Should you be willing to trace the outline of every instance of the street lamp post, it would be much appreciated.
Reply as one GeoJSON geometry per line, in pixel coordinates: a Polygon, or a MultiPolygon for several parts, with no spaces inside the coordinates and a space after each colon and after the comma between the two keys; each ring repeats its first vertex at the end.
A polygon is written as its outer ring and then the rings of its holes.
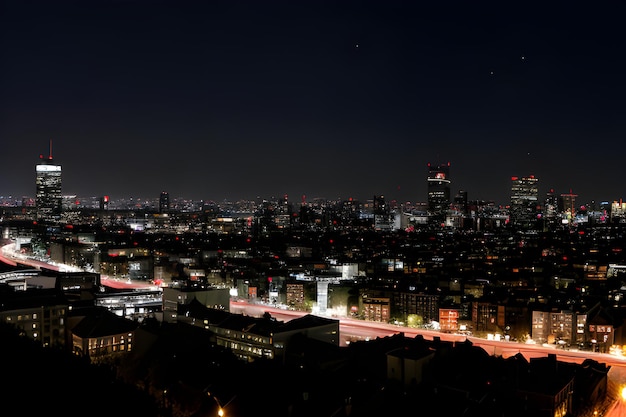
{"type": "Polygon", "coordinates": [[[217,413],[219,417],[224,417],[224,409],[220,402],[218,398],[207,391],[207,395],[214,400],[218,407],[218,413],[217,413]]]}

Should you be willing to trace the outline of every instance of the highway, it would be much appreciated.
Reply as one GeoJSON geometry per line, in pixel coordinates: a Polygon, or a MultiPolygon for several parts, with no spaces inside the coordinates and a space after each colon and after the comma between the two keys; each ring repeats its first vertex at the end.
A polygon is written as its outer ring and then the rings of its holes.
{"type": "MultiPolygon", "coordinates": [[[[506,358],[520,353],[524,355],[527,359],[546,356],[551,353],[557,355],[557,360],[580,363],[589,358],[608,365],[614,368],[619,368],[620,372],[626,373],[626,357],[612,354],[584,351],[560,349],[550,345],[543,345],[529,344],[499,340],[492,340],[457,334],[445,333],[434,330],[412,328],[383,323],[366,321],[342,317],[331,317],[340,321],[340,344],[345,347],[350,341],[361,340],[368,340],[400,333],[404,333],[407,337],[414,337],[419,334],[426,338],[432,340],[435,336],[444,341],[463,341],[467,339],[475,345],[485,349],[489,354],[500,355],[506,358]]],[[[248,303],[242,300],[231,300],[229,310],[233,313],[244,314],[255,317],[260,317],[266,312],[278,320],[285,321],[308,314],[304,312],[287,310],[265,304],[248,303]]],[[[626,384],[626,378],[622,381],[626,384]]]]}
{"type": "MultiPolygon", "coordinates": [[[[586,359],[591,359],[610,367],[608,375],[610,396],[615,400],[607,404],[595,413],[589,415],[589,417],[626,417],[626,401],[621,396],[621,391],[626,385],[626,357],[615,355],[595,352],[560,349],[553,346],[520,343],[516,342],[492,340],[456,334],[443,333],[438,331],[403,327],[390,324],[373,322],[341,317],[331,317],[340,321],[340,346],[347,346],[351,341],[360,340],[371,340],[380,337],[385,337],[400,333],[404,333],[408,337],[414,337],[419,334],[430,340],[437,336],[443,341],[463,341],[468,340],[492,355],[500,355],[505,358],[521,353],[528,361],[532,358],[545,357],[549,354],[555,354],[558,360],[564,362],[582,363],[586,359]]],[[[276,319],[282,321],[287,321],[308,314],[304,312],[286,310],[268,305],[251,303],[240,300],[231,300],[230,309],[231,313],[244,314],[255,317],[260,317],[266,312],[276,319]]]]}
{"type": "MultiPolygon", "coordinates": [[[[611,367],[609,374],[615,382],[622,386],[626,386],[626,358],[618,355],[584,351],[558,349],[551,345],[536,345],[485,339],[456,334],[450,334],[432,330],[409,328],[383,323],[371,322],[343,317],[333,317],[340,321],[340,345],[344,346],[353,341],[374,339],[378,337],[385,337],[402,332],[410,338],[420,334],[429,339],[437,337],[444,341],[461,341],[468,339],[475,345],[481,347],[491,354],[507,357],[520,353],[524,355],[527,359],[545,356],[550,353],[556,354],[558,360],[580,363],[587,358],[606,364],[611,367]]],[[[243,300],[231,300],[230,307],[231,312],[244,314],[255,317],[261,317],[266,311],[278,320],[287,321],[308,313],[288,310],[264,304],[248,303],[243,300]]],[[[2,247],[0,254],[0,261],[12,265],[16,263],[34,267],[65,271],[80,270],[75,267],[36,260],[14,251],[14,244],[9,244],[2,247]]],[[[143,282],[133,282],[101,275],[101,284],[117,289],[148,288],[155,288],[154,284],[143,282]]]]}
{"type": "MultiPolygon", "coordinates": [[[[0,262],[13,266],[21,265],[28,266],[41,270],[43,268],[55,271],[66,272],[80,272],[84,270],[74,266],[36,259],[31,256],[28,256],[15,252],[15,243],[3,245],[0,251],[0,262]]],[[[156,285],[142,281],[134,281],[112,277],[106,275],[100,274],[101,284],[116,289],[139,289],[143,288],[150,289],[158,288],[156,285]]]]}
{"type": "MultiPolygon", "coordinates": [[[[626,357],[610,354],[586,351],[569,350],[557,348],[553,345],[539,345],[497,340],[492,340],[457,334],[444,333],[434,330],[418,329],[377,322],[371,322],[344,317],[330,317],[339,320],[340,327],[340,346],[345,346],[354,341],[375,339],[379,337],[385,337],[400,333],[404,333],[408,337],[414,337],[419,334],[430,340],[437,336],[443,341],[460,341],[469,340],[476,346],[481,347],[490,354],[506,357],[521,354],[528,359],[539,357],[544,357],[551,353],[556,355],[559,361],[581,363],[588,358],[611,367],[608,374],[613,391],[621,391],[626,385],[626,357]]],[[[230,299],[230,312],[255,317],[260,317],[267,312],[273,317],[281,321],[288,321],[294,318],[302,316],[309,313],[298,311],[294,311],[259,303],[249,303],[243,300],[230,299]]],[[[0,254],[0,262],[4,262],[10,265],[21,264],[38,268],[45,268],[64,271],[80,270],[74,267],[49,263],[27,257],[13,251],[13,243],[2,247],[0,254]]],[[[140,288],[155,287],[154,284],[142,282],[131,282],[101,275],[101,283],[112,288],[140,288]]],[[[616,417],[626,417],[626,400],[613,396],[617,398],[610,406],[593,416],[616,417]]]]}

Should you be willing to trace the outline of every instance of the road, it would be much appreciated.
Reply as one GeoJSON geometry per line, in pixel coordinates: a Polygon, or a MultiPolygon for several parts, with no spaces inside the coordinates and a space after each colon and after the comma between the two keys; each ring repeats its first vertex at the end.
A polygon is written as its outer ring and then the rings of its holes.
{"type": "MultiPolygon", "coordinates": [[[[527,358],[544,357],[549,354],[555,354],[559,360],[580,363],[588,358],[626,371],[626,357],[617,355],[586,351],[569,350],[561,349],[548,345],[527,344],[500,340],[492,340],[457,334],[445,333],[433,330],[411,328],[383,323],[366,321],[342,317],[332,317],[340,321],[340,331],[341,335],[340,344],[345,347],[350,341],[374,339],[400,333],[404,333],[407,337],[414,337],[419,334],[430,340],[437,336],[444,341],[460,342],[467,339],[477,346],[481,347],[491,354],[508,357],[521,353],[527,358]]],[[[230,312],[257,317],[261,317],[266,311],[278,320],[287,321],[308,314],[304,312],[287,310],[267,305],[250,303],[244,301],[230,300],[230,312]]]]}
{"type": "MultiPolygon", "coordinates": [[[[353,340],[368,340],[403,333],[408,337],[414,337],[419,334],[430,340],[437,336],[443,341],[451,341],[455,342],[468,340],[493,355],[500,355],[505,358],[521,353],[528,361],[532,358],[545,357],[549,354],[556,354],[557,360],[565,362],[581,363],[586,359],[591,359],[610,367],[609,372],[609,402],[596,414],[590,413],[589,417],[626,417],[626,400],[622,399],[621,392],[626,385],[626,357],[596,352],[559,349],[552,346],[519,343],[515,342],[492,340],[455,334],[450,334],[432,330],[407,328],[389,324],[372,322],[342,317],[332,317],[340,321],[340,345],[345,346],[353,340]]],[[[255,317],[260,317],[267,312],[273,317],[281,321],[287,321],[308,314],[304,312],[286,310],[268,305],[249,303],[243,301],[231,300],[230,309],[231,313],[244,314],[255,317]]]]}
{"type": "MultiPolygon", "coordinates": [[[[469,340],[476,346],[483,348],[490,354],[508,357],[519,353],[528,359],[539,357],[544,357],[551,353],[556,354],[558,361],[581,363],[588,358],[610,366],[609,374],[609,383],[612,388],[612,398],[616,399],[602,411],[591,416],[616,417],[626,417],[626,404],[619,394],[626,385],[626,357],[595,352],[558,349],[552,346],[526,344],[514,342],[491,340],[455,334],[442,333],[438,331],[403,327],[384,323],[370,322],[343,317],[332,317],[340,321],[340,346],[346,346],[353,341],[374,339],[378,337],[385,337],[400,333],[404,333],[408,337],[414,337],[419,334],[430,340],[437,336],[444,341],[460,341],[469,340]]],[[[231,300],[229,310],[233,313],[244,314],[255,317],[261,317],[266,311],[279,321],[286,321],[308,314],[305,312],[293,311],[267,305],[250,303],[240,300],[231,300]]],[[[38,268],[45,268],[64,271],[79,270],[75,267],[47,263],[15,253],[11,244],[2,247],[0,254],[0,261],[12,265],[18,263],[38,268]]],[[[125,280],[121,280],[101,275],[101,284],[115,288],[129,288],[154,287],[154,285],[143,282],[132,282],[125,280]]]]}

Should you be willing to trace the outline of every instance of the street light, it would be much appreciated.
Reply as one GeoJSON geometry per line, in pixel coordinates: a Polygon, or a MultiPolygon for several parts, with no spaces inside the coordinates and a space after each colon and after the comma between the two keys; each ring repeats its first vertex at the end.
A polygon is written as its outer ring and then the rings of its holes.
{"type": "Polygon", "coordinates": [[[217,413],[219,417],[224,417],[225,413],[224,414],[224,410],[217,397],[211,394],[211,393],[207,391],[207,395],[211,398],[213,398],[218,407],[218,413],[217,413]]]}

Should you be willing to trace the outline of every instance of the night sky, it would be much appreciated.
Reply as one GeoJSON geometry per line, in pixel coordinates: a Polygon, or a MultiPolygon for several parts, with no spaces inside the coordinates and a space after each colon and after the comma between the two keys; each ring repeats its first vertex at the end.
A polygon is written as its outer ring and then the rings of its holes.
{"type": "Polygon", "coordinates": [[[465,189],[470,199],[492,200],[501,205],[509,202],[511,176],[535,175],[539,180],[541,197],[551,187],[558,193],[578,193],[580,202],[618,200],[624,197],[626,142],[626,11],[625,2],[518,1],[211,1],[56,1],[0,0],[0,196],[35,196],[35,165],[40,154],[48,155],[51,140],[54,159],[63,166],[64,195],[155,198],[164,190],[172,197],[212,201],[279,197],[287,193],[292,201],[317,198],[366,200],[380,194],[390,201],[426,201],[427,163],[451,163],[452,194],[465,189]]]}

